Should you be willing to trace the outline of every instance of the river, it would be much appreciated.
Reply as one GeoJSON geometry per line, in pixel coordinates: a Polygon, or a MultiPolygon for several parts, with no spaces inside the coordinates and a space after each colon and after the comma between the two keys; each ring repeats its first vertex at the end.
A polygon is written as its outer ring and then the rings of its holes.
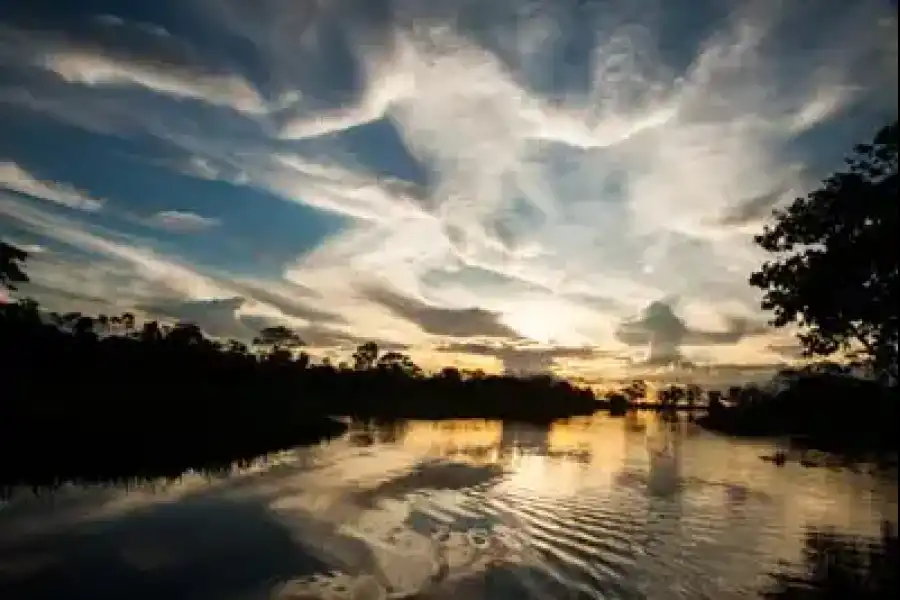
{"type": "Polygon", "coordinates": [[[284,451],[220,475],[187,474],[176,480],[88,487],[69,485],[51,494],[15,493],[0,509],[0,597],[7,599],[301,599],[443,598],[469,600],[600,598],[662,600],[756,598],[775,585],[775,573],[808,580],[817,549],[857,542],[878,555],[883,526],[897,523],[897,477],[860,468],[807,468],[793,461],[780,468],[759,458],[772,452],[772,443],[739,441],[697,429],[689,422],[666,423],[655,413],[637,413],[621,419],[605,415],[567,420],[543,427],[484,421],[407,422],[388,426],[354,425],[345,437],[315,447],[284,451]]]}

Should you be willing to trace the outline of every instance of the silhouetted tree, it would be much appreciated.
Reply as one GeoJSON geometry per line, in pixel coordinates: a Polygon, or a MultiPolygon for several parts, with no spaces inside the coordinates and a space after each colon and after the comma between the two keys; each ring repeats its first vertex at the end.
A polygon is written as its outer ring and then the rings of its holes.
{"type": "Polygon", "coordinates": [[[609,404],[609,408],[611,416],[622,416],[626,414],[631,403],[625,394],[616,392],[617,393],[612,393],[607,396],[607,400],[609,404]]]}
{"type": "Polygon", "coordinates": [[[699,404],[703,396],[703,390],[698,384],[688,384],[685,389],[685,399],[688,407],[693,408],[699,404]]]}
{"type": "Polygon", "coordinates": [[[130,312],[126,312],[119,316],[118,321],[122,326],[126,334],[132,333],[135,329],[136,318],[134,314],[130,312]]]}
{"type": "Polygon", "coordinates": [[[710,417],[714,419],[718,419],[725,409],[723,402],[722,403],[723,397],[721,390],[709,390],[707,393],[707,404],[710,417]]]}
{"type": "Polygon", "coordinates": [[[0,307],[0,354],[3,358],[3,389],[0,395],[0,484],[18,481],[58,481],[73,477],[104,478],[104,474],[151,473],[179,474],[190,465],[229,465],[236,458],[247,457],[336,433],[344,427],[326,415],[384,419],[421,418],[485,418],[548,421],[567,416],[591,414],[600,407],[592,392],[548,376],[526,378],[492,375],[477,370],[464,379],[456,369],[445,370],[442,376],[427,377],[408,355],[390,351],[380,357],[375,342],[363,343],[352,356],[357,370],[342,362],[340,370],[326,364],[309,367],[309,354],[293,352],[303,344],[297,333],[283,326],[262,329],[253,344],[268,351],[263,361],[241,341],[209,339],[197,324],[181,323],[171,327],[150,321],[136,327],[131,313],[94,317],[75,312],[59,315],[42,312],[35,301],[23,299],[0,307]]]}
{"type": "Polygon", "coordinates": [[[828,355],[860,345],[859,358],[878,373],[895,379],[897,375],[898,340],[898,244],[898,126],[896,122],[879,131],[871,144],[857,145],[853,156],[847,159],[848,169],[830,176],[821,187],[783,210],[774,211],[775,224],[767,225],[755,240],[763,249],[780,256],[751,275],[750,283],[764,291],[763,308],[774,311],[773,325],[780,327],[796,322],[802,329],[799,338],[807,355],[828,355]]]}
{"type": "Polygon", "coordinates": [[[686,393],[684,388],[676,385],[669,385],[659,391],[658,396],[659,401],[663,408],[675,408],[681,399],[685,397],[686,393]]]}
{"type": "Polygon", "coordinates": [[[253,344],[262,348],[273,354],[282,351],[290,352],[305,345],[303,341],[298,334],[286,326],[279,325],[264,328],[260,331],[258,336],[253,340],[253,344]]]}
{"type": "Polygon", "coordinates": [[[457,367],[450,366],[446,366],[441,369],[438,375],[441,379],[451,383],[460,383],[462,380],[462,374],[457,367]]]}
{"type": "MultiPolygon", "coordinates": [[[[162,339],[163,332],[158,322],[154,321],[144,323],[138,336],[141,341],[145,343],[150,344],[157,342],[162,339]]],[[[246,347],[244,349],[246,352],[246,347]]]]}
{"type": "Polygon", "coordinates": [[[10,290],[16,291],[16,284],[21,283],[27,283],[29,280],[24,270],[24,264],[27,260],[28,254],[24,251],[13,245],[0,241],[0,284],[10,290]]]}
{"type": "Polygon", "coordinates": [[[178,323],[165,335],[165,340],[168,345],[183,348],[204,346],[207,341],[200,327],[192,323],[178,323]]]}
{"type": "Polygon", "coordinates": [[[412,377],[418,377],[422,375],[422,371],[420,367],[414,363],[409,356],[401,353],[392,351],[384,354],[378,359],[378,367],[384,370],[412,377]]]}
{"type": "Polygon", "coordinates": [[[622,392],[628,399],[631,404],[636,403],[647,398],[647,385],[645,381],[638,379],[636,379],[629,384],[622,392]]]}
{"type": "Polygon", "coordinates": [[[379,350],[376,342],[366,342],[358,347],[352,357],[354,362],[354,369],[359,370],[367,370],[373,368],[377,364],[379,350]]]}

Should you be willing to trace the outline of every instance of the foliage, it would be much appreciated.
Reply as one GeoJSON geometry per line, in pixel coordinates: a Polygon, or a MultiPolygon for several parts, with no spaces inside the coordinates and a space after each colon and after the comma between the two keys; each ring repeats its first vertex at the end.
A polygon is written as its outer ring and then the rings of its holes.
{"type": "MultiPolygon", "coordinates": [[[[341,427],[326,415],[372,418],[453,418],[472,417],[546,421],[577,414],[590,414],[599,407],[592,392],[549,377],[517,378],[447,370],[428,378],[408,355],[393,351],[381,355],[375,342],[362,343],[353,355],[355,370],[345,363],[311,365],[309,354],[293,352],[304,345],[298,334],[284,325],[263,329],[252,344],[267,351],[258,354],[240,340],[210,340],[196,324],[180,323],[170,326],[153,321],[137,324],[134,314],[88,316],[75,312],[60,314],[42,311],[36,302],[25,299],[0,308],[0,354],[4,362],[4,387],[0,399],[0,484],[16,481],[163,472],[171,474],[209,460],[221,464],[334,434],[341,427]]],[[[24,281],[24,254],[11,252],[5,277],[10,281],[24,281]]]]}
{"type": "Polygon", "coordinates": [[[304,346],[305,344],[298,334],[286,326],[280,325],[278,326],[273,326],[262,329],[257,337],[253,339],[253,344],[258,346],[267,347],[273,352],[280,350],[290,350],[304,346]]]}
{"type": "Polygon", "coordinates": [[[359,346],[352,357],[355,370],[365,370],[374,368],[377,362],[378,354],[379,350],[377,344],[373,342],[368,342],[359,346]]]}
{"type": "Polygon", "coordinates": [[[24,263],[27,258],[27,253],[13,245],[0,241],[0,285],[10,290],[17,290],[16,284],[30,281],[24,271],[24,263]]]}
{"type": "Polygon", "coordinates": [[[709,394],[709,412],[699,420],[704,427],[727,434],[746,436],[790,436],[808,446],[843,455],[850,458],[871,454],[893,461],[897,451],[898,404],[896,387],[822,369],[811,368],[793,372],[789,380],[780,388],[767,390],[755,385],[731,386],[726,396],[727,406],[719,400],[719,395],[709,394]]]}
{"type": "Polygon", "coordinates": [[[798,198],[788,208],[774,212],[775,221],[754,239],[758,245],[777,256],[750,276],[750,284],[764,291],[763,308],[774,311],[773,325],[781,327],[796,322],[801,328],[800,340],[807,355],[827,355],[859,345],[859,359],[881,375],[896,378],[898,345],[898,194],[898,126],[896,122],[880,130],[871,144],[856,145],[854,156],[847,159],[848,170],[835,173],[823,182],[822,186],[804,198],[798,198]]]}

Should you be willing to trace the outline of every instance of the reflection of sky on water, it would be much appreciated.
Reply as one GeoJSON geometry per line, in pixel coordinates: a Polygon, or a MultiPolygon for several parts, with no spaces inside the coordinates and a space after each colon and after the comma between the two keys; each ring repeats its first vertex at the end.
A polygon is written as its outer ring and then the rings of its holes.
{"type": "Polygon", "coordinates": [[[225,591],[251,598],[375,598],[424,592],[426,598],[556,597],[572,589],[622,598],[649,593],[652,598],[704,597],[739,598],[758,588],[762,576],[775,569],[779,560],[797,561],[806,529],[832,528],[853,535],[877,535],[882,518],[896,519],[896,483],[861,473],[805,468],[793,463],[779,469],[758,459],[766,448],[713,436],[683,423],[662,423],[654,413],[619,418],[580,418],[541,427],[472,421],[406,423],[403,427],[356,427],[355,434],[317,448],[293,451],[231,476],[209,480],[194,474],[167,485],[143,485],[131,490],[67,490],[51,499],[16,498],[0,512],[0,584],[14,593],[3,598],[52,598],[65,586],[74,586],[66,598],[145,597],[220,597],[225,591]]]}

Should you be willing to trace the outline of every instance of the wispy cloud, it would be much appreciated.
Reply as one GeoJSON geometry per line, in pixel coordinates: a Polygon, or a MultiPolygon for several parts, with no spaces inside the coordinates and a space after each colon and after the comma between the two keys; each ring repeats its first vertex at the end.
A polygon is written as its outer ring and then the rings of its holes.
{"type": "Polygon", "coordinates": [[[102,231],[95,233],[74,221],[7,198],[0,200],[0,213],[19,222],[23,226],[36,233],[86,252],[127,264],[145,279],[155,281],[171,292],[193,298],[213,298],[227,295],[226,289],[214,280],[176,262],[165,258],[152,251],[118,240],[102,231]]]}
{"type": "Polygon", "coordinates": [[[231,108],[241,112],[256,114],[265,112],[263,101],[248,83],[233,75],[222,75],[180,70],[161,64],[143,64],[83,51],[49,53],[42,58],[41,65],[69,82],[92,86],[112,86],[135,85],[144,87],[155,92],[185,99],[199,100],[231,108]]]}
{"type": "Polygon", "coordinates": [[[88,211],[97,211],[103,207],[103,201],[93,198],[86,193],[78,190],[71,186],[63,183],[44,181],[38,179],[15,163],[10,161],[1,161],[0,166],[0,186],[4,189],[51,202],[70,208],[88,211]]]}
{"type": "MultiPolygon", "coordinates": [[[[773,208],[813,186],[851,143],[864,139],[897,104],[897,13],[879,0],[815,3],[726,2],[695,29],[664,3],[531,3],[509,0],[487,3],[366,2],[312,3],[259,0],[251,11],[239,0],[193,0],[185,6],[186,22],[204,22],[203,34],[144,22],[141,30],[125,16],[101,19],[101,26],[143,37],[137,50],[118,37],[22,34],[13,23],[1,32],[4,63],[41,72],[0,89],[0,103],[100,132],[147,141],[171,152],[173,169],[209,182],[262,191],[339,220],[342,228],[287,262],[279,279],[240,286],[186,267],[190,257],[163,258],[149,248],[128,246],[107,235],[63,228],[55,234],[176,288],[185,302],[208,302],[212,312],[288,319],[325,341],[368,335],[418,346],[496,342],[489,354],[502,363],[579,364],[579,372],[651,346],[652,363],[677,358],[704,363],[703,347],[713,343],[722,361],[773,363],[773,354],[754,327],[758,300],[745,278],[763,258],[748,235],[773,208]],[[619,326],[659,299],[680,298],[663,321],[646,316],[627,327],[619,326]],[[604,349],[592,356],[552,351],[585,345],[604,349]],[[401,155],[416,163],[423,177],[403,175],[401,155]],[[540,341],[548,348],[521,350],[519,337],[540,341]],[[290,294],[312,288],[318,298],[290,294]]],[[[187,201],[158,223],[165,227],[221,235],[211,215],[187,201]]],[[[50,222],[15,206],[21,219],[50,234],[50,222]]],[[[25,181],[11,162],[3,171],[6,180],[25,181]]]]}
{"type": "Polygon", "coordinates": [[[170,210],[166,210],[155,213],[147,222],[157,227],[170,231],[180,233],[193,233],[210,229],[219,225],[220,221],[218,218],[206,217],[190,211],[170,210]]]}

